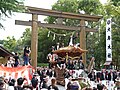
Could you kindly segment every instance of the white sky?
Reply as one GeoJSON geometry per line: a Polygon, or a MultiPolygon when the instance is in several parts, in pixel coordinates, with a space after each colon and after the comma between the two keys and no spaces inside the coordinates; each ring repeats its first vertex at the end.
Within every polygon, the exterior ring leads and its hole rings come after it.
{"type": "MultiPolygon", "coordinates": [[[[22,35],[22,33],[26,30],[24,29],[28,27],[26,26],[15,25],[15,20],[23,20],[28,21],[32,19],[32,15],[28,14],[20,13],[16,13],[10,18],[6,18],[6,21],[2,21],[2,23],[5,28],[5,30],[1,29],[0,30],[0,40],[6,39],[7,35],[8,36],[12,37],[13,36],[17,39],[19,39],[22,35]]],[[[38,7],[40,8],[51,9],[52,5],[56,2],[58,1],[56,0],[25,0],[24,4],[27,6],[38,7]]],[[[44,20],[45,16],[43,16],[39,15],[38,20],[42,22],[44,20]]],[[[108,0],[101,0],[102,3],[104,3],[108,0]]]]}

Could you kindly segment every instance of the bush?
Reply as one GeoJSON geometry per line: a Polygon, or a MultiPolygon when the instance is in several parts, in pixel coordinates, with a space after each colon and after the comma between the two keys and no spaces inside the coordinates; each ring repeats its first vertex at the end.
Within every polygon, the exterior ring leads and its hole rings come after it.
{"type": "Polygon", "coordinates": [[[38,63],[38,67],[44,66],[48,66],[48,63],[38,63]]]}

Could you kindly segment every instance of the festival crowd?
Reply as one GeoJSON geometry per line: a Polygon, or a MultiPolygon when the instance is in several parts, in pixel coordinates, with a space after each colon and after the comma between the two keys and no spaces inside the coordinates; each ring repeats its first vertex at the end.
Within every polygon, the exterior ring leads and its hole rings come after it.
{"type": "MultiPolygon", "coordinates": [[[[89,72],[85,69],[81,56],[79,60],[63,60],[59,59],[56,55],[54,56],[58,58],[54,58],[54,59],[56,62],[56,64],[49,63],[49,67],[37,67],[37,71],[33,74],[32,80],[31,78],[29,85],[28,82],[26,85],[26,78],[21,77],[16,80],[16,79],[9,77],[0,77],[0,90],[60,90],[58,86],[57,85],[57,81],[56,77],[57,77],[56,67],[60,69],[60,70],[63,69],[66,71],[61,75],[63,75],[65,83],[65,89],[68,90],[114,90],[116,87],[116,90],[120,90],[120,70],[108,70],[104,69],[101,71],[96,71],[92,66],[90,72],[89,72]],[[80,84],[80,82],[75,82],[74,84],[74,80],[85,82],[88,86],[87,86],[83,88],[82,87],[80,84]],[[110,83],[112,88],[109,89],[109,85],[110,83]]],[[[17,53],[15,53],[14,57],[10,57],[8,58],[8,62],[4,65],[1,66],[13,67],[17,67],[21,65],[26,66],[26,65],[30,65],[30,60],[29,55],[31,51],[30,50],[28,47],[25,47],[24,50],[23,58],[24,62],[22,63],[20,62],[19,57],[17,53]]],[[[48,57],[49,61],[51,58],[49,58],[50,56],[49,54],[48,57]]],[[[54,53],[51,53],[51,57],[52,55],[54,53]]]]}

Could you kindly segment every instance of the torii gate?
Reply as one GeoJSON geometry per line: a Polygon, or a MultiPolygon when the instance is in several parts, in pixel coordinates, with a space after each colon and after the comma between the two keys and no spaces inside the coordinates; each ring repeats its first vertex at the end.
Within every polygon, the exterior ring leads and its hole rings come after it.
{"type": "MultiPolygon", "coordinates": [[[[33,14],[32,15],[32,22],[27,21],[23,21],[17,20],[16,19],[15,24],[19,25],[32,26],[32,33],[31,48],[31,54],[32,64],[35,69],[36,69],[37,65],[37,58],[38,42],[38,26],[41,27],[54,28],[58,29],[71,30],[80,30],[80,46],[81,48],[86,50],[86,32],[95,32],[98,30],[94,29],[86,28],[85,25],[85,21],[90,21],[95,22],[100,21],[98,20],[102,18],[102,16],[96,16],[84,14],[78,14],[66,12],[57,11],[53,10],[45,9],[35,7],[31,7],[27,6],[27,11],[25,13],[33,14]],[[38,15],[55,16],[53,17],[65,18],[76,19],[80,20],[80,27],[75,27],[62,25],[56,24],[58,25],[54,24],[50,24],[42,23],[38,22],[38,15]]],[[[83,53],[82,55],[84,64],[86,67],[86,53],[83,53]]]]}

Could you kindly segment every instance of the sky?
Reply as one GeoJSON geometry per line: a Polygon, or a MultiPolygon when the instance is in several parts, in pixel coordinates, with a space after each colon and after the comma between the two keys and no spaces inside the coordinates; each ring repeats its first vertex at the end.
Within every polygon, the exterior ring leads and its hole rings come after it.
{"type": "MultiPolygon", "coordinates": [[[[6,39],[8,36],[12,37],[13,36],[18,40],[22,35],[22,34],[25,30],[25,28],[32,28],[28,26],[15,25],[15,20],[21,20],[28,21],[32,19],[32,15],[31,14],[19,13],[13,13],[15,14],[11,16],[13,17],[8,18],[4,18],[7,20],[4,21],[0,21],[1,22],[2,22],[2,23],[5,28],[6,29],[0,29],[0,40],[6,39]]],[[[58,1],[56,0],[25,0],[24,5],[27,6],[37,7],[40,8],[51,9],[52,5],[56,2],[58,1]]],[[[43,20],[47,17],[45,16],[39,15],[38,18],[39,21],[43,22],[43,20]]],[[[101,0],[102,3],[104,3],[108,0],[101,0]]]]}

